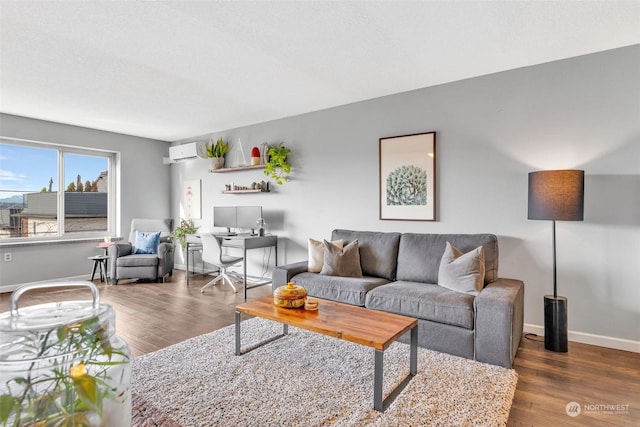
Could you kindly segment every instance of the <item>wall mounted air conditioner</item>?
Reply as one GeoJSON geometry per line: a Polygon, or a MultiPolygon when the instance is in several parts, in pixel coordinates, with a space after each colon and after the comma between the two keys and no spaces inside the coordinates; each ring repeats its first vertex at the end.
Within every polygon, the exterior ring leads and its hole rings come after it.
{"type": "Polygon", "coordinates": [[[200,158],[207,158],[206,143],[204,142],[193,142],[175,146],[171,146],[169,149],[170,160],[174,162],[177,161],[200,158]]]}

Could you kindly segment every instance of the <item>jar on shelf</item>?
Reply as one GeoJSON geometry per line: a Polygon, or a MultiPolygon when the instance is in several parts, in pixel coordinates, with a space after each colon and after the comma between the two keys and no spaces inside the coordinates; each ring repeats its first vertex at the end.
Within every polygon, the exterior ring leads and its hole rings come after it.
{"type": "Polygon", "coordinates": [[[0,421],[1,425],[20,426],[48,426],[69,425],[98,427],[131,425],[131,357],[128,345],[115,334],[115,312],[109,305],[100,303],[98,290],[94,284],[89,282],[64,282],[26,285],[15,290],[9,301],[10,311],[0,314],[0,405],[3,409],[0,421]],[[18,308],[19,297],[29,290],[61,287],[86,287],[91,289],[93,301],[66,301],[18,308]]]}

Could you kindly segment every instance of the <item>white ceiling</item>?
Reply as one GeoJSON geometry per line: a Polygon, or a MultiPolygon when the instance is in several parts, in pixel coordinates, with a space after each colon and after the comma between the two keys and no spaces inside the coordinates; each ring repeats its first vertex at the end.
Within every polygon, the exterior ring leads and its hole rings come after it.
{"type": "Polygon", "coordinates": [[[495,72],[640,43],[640,1],[435,1],[421,2],[289,1],[285,2],[143,1],[40,2],[0,0],[0,112],[171,141],[495,72]]]}

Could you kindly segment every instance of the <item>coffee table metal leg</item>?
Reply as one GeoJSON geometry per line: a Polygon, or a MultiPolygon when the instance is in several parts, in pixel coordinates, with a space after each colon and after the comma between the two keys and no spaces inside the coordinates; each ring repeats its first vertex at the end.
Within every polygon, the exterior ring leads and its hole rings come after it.
{"type": "Polygon", "coordinates": [[[406,386],[409,382],[417,373],[417,346],[418,338],[416,325],[411,329],[410,336],[410,354],[409,373],[397,387],[389,393],[386,399],[383,399],[384,355],[384,350],[375,350],[374,375],[374,409],[383,413],[406,386]]]}
{"type": "Polygon", "coordinates": [[[418,344],[417,346],[418,340],[418,329],[417,325],[411,329],[411,333],[410,356],[410,375],[417,375],[417,352],[418,344]]]}
{"type": "Polygon", "coordinates": [[[240,349],[241,347],[241,330],[240,332],[241,325],[241,312],[237,311],[235,313],[235,355],[239,356],[241,353],[240,349]]]}
{"type": "Polygon", "coordinates": [[[243,352],[241,350],[241,312],[235,310],[235,355],[238,356],[245,354],[262,346],[283,337],[289,334],[288,324],[283,324],[283,333],[279,335],[274,336],[265,340],[261,342],[249,349],[243,352]]]}
{"type": "Polygon", "coordinates": [[[374,379],[374,409],[381,412],[384,411],[382,394],[383,392],[383,373],[384,351],[376,349],[375,352],[374,379]]]}

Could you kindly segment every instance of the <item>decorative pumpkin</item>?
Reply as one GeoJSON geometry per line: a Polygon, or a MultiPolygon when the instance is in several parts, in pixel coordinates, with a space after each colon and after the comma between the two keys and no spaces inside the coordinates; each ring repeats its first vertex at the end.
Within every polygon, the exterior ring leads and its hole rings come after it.
{"type": "Polygon", "coordinates": [[[300,308],[304,307],[307,294],[305,288],[296,285],[292,282],[290,282],[285,286],[278,287],[274,292],[274,304],[283,308],[300,308]]]}

